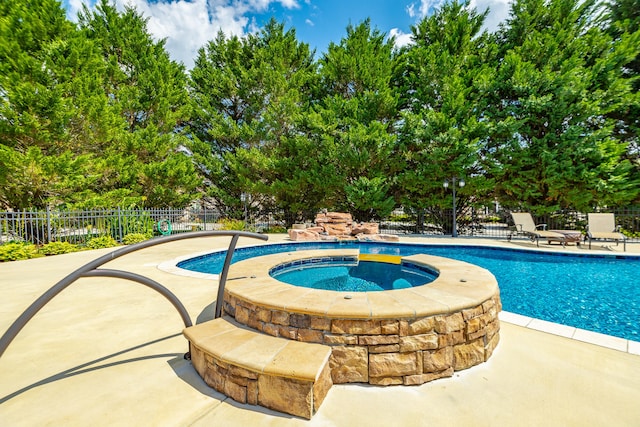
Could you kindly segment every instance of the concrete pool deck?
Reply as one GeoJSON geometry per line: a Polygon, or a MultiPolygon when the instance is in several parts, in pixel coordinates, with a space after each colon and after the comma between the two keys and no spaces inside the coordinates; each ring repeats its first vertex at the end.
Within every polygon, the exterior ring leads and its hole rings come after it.
{"type": "MultiPolygon", "coordinates": [[[[147,426],[325,426],[380,425],[425,426],[432,425],[463,426],[563,425],[618,426],[637,425],[640,418],[640,368],[639,343],[629,341],[625,352],[565,337],[570,332],[534,319],[503,318],[500,343],[488,362],[447,378],[417,386],[378,387],[366,385],[335,385],[312,420],[304,420],[254,406],[239,404],[206,386],[190,364],[182,358],[187,349],[181,318],[168,301],[150,289],[131,282],[107,278],[89,278],[80,280],[57,296],[26,325],[0,359],[0,424],[6,426],[62,425],[147,426]]],[[[157,269],[158,263],[190,254],[227,248],[229,238],[219,237],[174,242],[136,252],[109,263],[107,267],[128,270],[150,277],[168,287],[183,302],[195,324],[212,318],[217,285],[210,279],[178,276],[157,269]]],[[[6,330],[28,305],[68,273],[112,249],[106,249],[0,264],[0,334],[6,330]]],[[[528,241],[402,237],[401,241],[496,245],[510,247],[536,248],[528,241]]],[[[602,246],[596,243],[593,250],[569,246],[563,250],[596,253],[602,246]]],[[[627,254],[640,254],[640,244],[627,244],[627,254]]],[[[606,242],[607,252],[622,253],[622,247],[606,242]]],[[[541,244],[541,250],[562,251],[562,246],[541,244]]],[[[263,243],[240,237],[239,246],[263,243]]],[[[287,240],[284,235],[270,236],[269,243],[287,240]]],[[[579,332],[571,331],[570,336],[582,338],[579,332]]]]}

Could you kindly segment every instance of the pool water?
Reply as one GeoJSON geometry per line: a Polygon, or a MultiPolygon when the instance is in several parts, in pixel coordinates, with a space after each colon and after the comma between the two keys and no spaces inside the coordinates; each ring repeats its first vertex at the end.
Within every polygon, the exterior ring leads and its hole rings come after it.
{"type": "MultiPolygon", "coordinates": [[[[446,257],[468,262],[487,269],[493,273],[499,283],[503,310],[514,313],[640,342],[640,260],[639,256],[616,256],[548,253],[514,249],[456,245],[429,245],[363,242],[303,242],[260,246],[236,249],[233,262],[258,256],[298,250],[323,249],[359,249],[361,253],[406,256],[420,253],[446,257]]],[[[216,274],[221,271],[226,252],[222,251],[181,262],[177,266],[190,270],[216,274]]]]}
{"type": "Polygon", "coordinates": [[[398,264],[369,261],[362,261],[349,265],[337,265],[333,262],[322,265],[296,265],[271,273],[271,276],[283,282],[297,286],[318,289],[353,292],[367,292],[400,289],[423,285],[434,280],[436,276],[424,270],[398,264]]]}

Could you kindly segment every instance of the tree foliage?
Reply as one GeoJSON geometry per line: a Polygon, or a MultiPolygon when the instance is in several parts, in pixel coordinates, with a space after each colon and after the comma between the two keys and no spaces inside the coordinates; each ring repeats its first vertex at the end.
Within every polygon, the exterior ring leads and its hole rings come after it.
{"type": "Polygon", "coordinates": [[[0,207],[14,209],[51,206],[183,206],[203,196],[231,217],[240,218],[244,210],[279,209],[304,219],[323,208],[350,211],[358,221],[385,217],[398,205],[417,213],[426,210],[439,223],[452,201],[442,182],[457,176],[468,184],[457,191],[462,206],[481,206],[496,200],[505,205],[539,212],[621,205],[638,202],[640,190],[639,108],[640,11],[637,0],[513,0],[509,18],[492,34],[482,31],[487,12],[474,10],[468,1],[449,0],[412,28],[412,44],[395,50],[394,40],[365,21],[347,27],[345,36],[320,56],[297,38],[295,30],[272,19],[258,32],[241,37],[218,34],[201,48],[191,72],[169,58],[164,41],[151,38],[145,18],[131,6],[120,10],[107,0],[80,12],[77,25],[69,22],[57,0],[6,0],[0,3],[0,207]]]}

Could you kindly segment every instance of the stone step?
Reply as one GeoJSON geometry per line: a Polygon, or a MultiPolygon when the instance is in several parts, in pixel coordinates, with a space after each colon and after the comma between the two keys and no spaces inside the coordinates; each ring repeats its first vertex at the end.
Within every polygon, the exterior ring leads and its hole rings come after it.
{"type": "Polygon", "coordinates": [[[318,409],[332,385],[331,373],[328,362],[332,349],[325,345],[295,341],[263,334],[227,318],[220,318],[186,328],[183,333],[191,344],[191,358],[194,368],[209,386],[239,402],[260,406],[309,419],[318,409]]]}

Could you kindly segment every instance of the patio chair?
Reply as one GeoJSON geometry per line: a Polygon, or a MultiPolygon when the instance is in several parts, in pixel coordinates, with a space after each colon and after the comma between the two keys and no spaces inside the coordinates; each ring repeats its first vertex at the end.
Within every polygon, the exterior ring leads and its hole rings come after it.
{"type": "Polygon", "coordinates": [[[588,220],[587,233],[586,237],[589,241],[589,249],[591,249],[591,241],[596,239],[610,241],[615,241],[617,246],[622,240],[624,251],[626,251],[626,237],[623,233],[619,232],[620,227],[615,225],[615,217],[613,213],[588,213],[588,220]]]}
{"type": "MultiPolygon", "coordinates": [[[[546,224],[540,224],[536,225],[530,213],[526,212],[510,212],[515,225],[515,233],[527,235],[533,242],[534,240],[539,248],[539,238],[547,239],[548,243],[551,241],[557,241],[561,243],[563,247],[566,245],[566,236],[563,234],[546,230],[546,224]],[[542,230],[538,229],[542,226],[542,230]]],[[[508,240],[510,241],[513,233],[508,236],[508,240]]]]}

